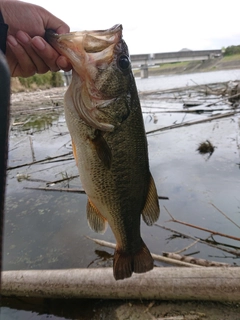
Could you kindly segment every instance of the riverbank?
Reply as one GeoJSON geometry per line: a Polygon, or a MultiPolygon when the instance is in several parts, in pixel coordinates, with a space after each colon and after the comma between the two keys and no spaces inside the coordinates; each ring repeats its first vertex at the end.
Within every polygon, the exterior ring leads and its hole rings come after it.
{"type": "MultiPolygon", "coordinates": [[[[149,68],[149,76],[167,75],[174,74],[184,74],[196,72],[201,72],[218,71],[223,70],[240,69],[240,55],[236,54],[231,56],[221,57],[203,61],[196,61],[182,62],[163,64],[159,66],[149,68]]],[[[140,70],[134,70],[134,77],[140,77],[140,70]]]]}
{"type": "MultiPolygon", "coordinates": [[[[169,75],[178,74],[186,74],[191,73],[216,71],[225,70],[229,70],[240,69],[240,54],[238,54],[229,56],[216,58],[210,60],[200,61],[181,62],[173,63],[163,64],[159,66],[154,66],[149,69],[149,76],[169,75]]],[[[38,87],[35,85],[33,85],[29,88],[24,87],[20,82],[18,78],[11,78],[11,89],[12,93],[27,92],[27,93],[41,90],[52,89],[48,86],[38,87]]],[[[133,73],[135,77],[140,77],[140,69],[134,69],[133,73]]]]}

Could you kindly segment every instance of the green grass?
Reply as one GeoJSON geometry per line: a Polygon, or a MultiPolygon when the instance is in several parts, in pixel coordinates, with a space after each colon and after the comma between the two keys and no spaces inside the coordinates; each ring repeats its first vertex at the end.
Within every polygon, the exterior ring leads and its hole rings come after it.
{"type": "Polygon", "coordinates": [[[50,71],[44,74],[36,74],[30,77],[26,78],[19,77],[19,80],[22,86],[23,86],[26,88],[48,88],[62,86],[63,84],[63,80],[62,75],[58,72],[50,72],[50,71]]]}
{"type": "Polygon", "coordinates": [[[225,56],[222,58],[222,62],[227,61],[233,61],[240,60],[240,54],[233,54],[235,55],[225,56]]]}

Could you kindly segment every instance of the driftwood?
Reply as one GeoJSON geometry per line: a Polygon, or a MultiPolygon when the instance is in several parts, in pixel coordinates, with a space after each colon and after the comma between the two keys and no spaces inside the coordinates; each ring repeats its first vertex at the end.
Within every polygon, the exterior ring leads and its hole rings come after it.
{"type": "Polygon", "coordinates": [[[230,264],[226,263],[222,263],[214,261],[210,261],[203,259],[197,258],[190,256],[182,255],[174,253],[168,252],[163,252],[163,256],[166,257],[184,262],[187,262],[191,264],[195,264],[200,266],[209,267],[230,267],[230,264]]]}
{"type": "Polygon", "coordinates": [[[10,296],[56,298],[92,298],[115,299],[137,299],[170,300],[197,300],[228,301],[235,302],[240,301],[240,268],[158,268],[144,274],[134,274],[131,278],[120,281],[116,281],[113,277],[113,273],[112,268],[86,269],[46,270],[30,270],[8,271],[2,272],[2,281],[1,294],[4,296],[10,296]]]}

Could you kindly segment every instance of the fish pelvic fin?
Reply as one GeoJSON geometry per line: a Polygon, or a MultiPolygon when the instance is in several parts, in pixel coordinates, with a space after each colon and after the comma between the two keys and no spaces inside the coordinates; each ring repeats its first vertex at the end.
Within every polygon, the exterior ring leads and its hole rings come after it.
{"type": "Polygon", "coordinates": [[[153,177],[150,175],[149,187],[148,194],[146,200],[145,205],[142,211],[142,216],[145,223],[150,226],[158,220],[160,213],[160,209],[159,204],[157,191],[153,177]]]}
{"type": "Polygon", "coordinates": [[[133,272],[138,273],[144,273],[149,271],[153,269],[153,259],[147,247],[143,241],[142,242],[142,246],[140,250],[136,253],[135,254],[127,253],[123,251],[116,249],[116,250],[114,254],[113,269],[113,273],[114,277],[116,280],[120,280],[131,277],[131,276],[133,272]]]}
{"type": "Polygon", "coordinates": [[[106,231],[107,227],[107,221],[102,215],[99,211],[89,199],[88,198],[87,207],[87,217],[88,223],[91,229],[96,232],[103,234],[106,231]]]}

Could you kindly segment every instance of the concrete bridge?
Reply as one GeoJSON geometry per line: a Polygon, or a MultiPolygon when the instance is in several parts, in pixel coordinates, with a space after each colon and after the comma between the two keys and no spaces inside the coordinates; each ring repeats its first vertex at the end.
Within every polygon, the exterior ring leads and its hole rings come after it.
{"type": "MultiPolygon", "coordinates": [[[[187,61],[201,61],[219,57],[223,54],[221,50],[205,50],[191,51],[185,50],[187,51],[169,52],[164,53],[142,54],[130,55],[131,62],[132,68],[140,68],[141,72],[141,78],[148,78],[148,68],[157,65],[167,63],[187,61]]],[[[66,86],[70,84],[71,78],[71,72],[64,72],[66,86]]]]}
{"type": "Polygon", "coordinates": [[[221,50],[206,50],[190,51],[185,50],[187,51],[171,52],[162,53],[144,54],[138,54],[130,56],[131,60],[132,68],[141,68],[141,77],[144,78],[148,77],[148,68],[155,65],[167,63],[187,61],[201,61],[210,59],[221,56],[222,54],[221,50]]]}

